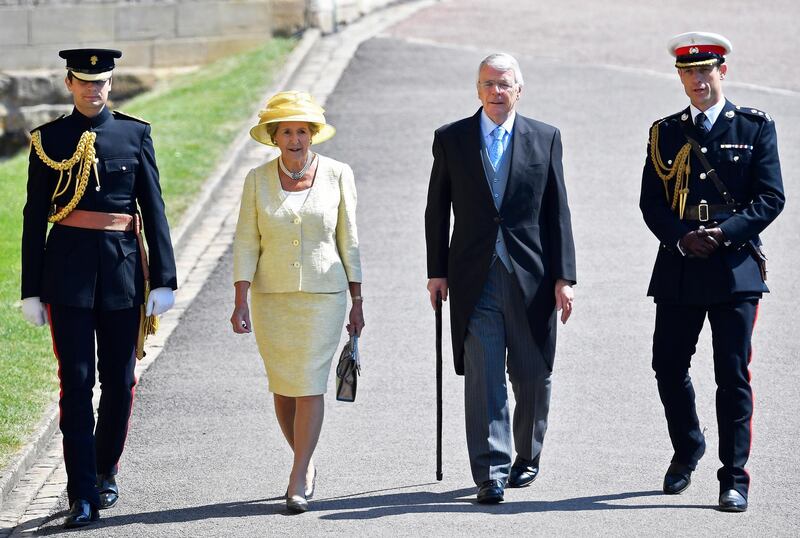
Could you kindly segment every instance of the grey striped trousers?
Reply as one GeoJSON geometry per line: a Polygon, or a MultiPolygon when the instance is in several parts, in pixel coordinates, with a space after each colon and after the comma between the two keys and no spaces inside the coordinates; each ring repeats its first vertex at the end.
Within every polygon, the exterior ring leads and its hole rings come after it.
{"type": "Polygon", "coordinates": [[[473,478],[476,484],[492,479],[506,481],[512,462],[511,429],[506,378],[506,365],[516,402],[513,419],[513,442],[517,455],[530,461],[539,457],[546,429],[551,389],[551,373],[545,362],[538,357],[528,324],[522,292],[514,274],[508,272],[496,258],[469,322],[465,342],[465,407],[467,444],[473,478]]]}

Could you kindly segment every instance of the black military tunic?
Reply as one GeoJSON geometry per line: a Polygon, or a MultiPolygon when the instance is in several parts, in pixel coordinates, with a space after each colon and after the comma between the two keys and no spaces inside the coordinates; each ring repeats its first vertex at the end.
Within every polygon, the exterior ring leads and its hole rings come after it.
{"type": "Polygon", "coordinates": [[[672,461],[694,468],[706,447],[694,406],[694,394],[688,370],[704,320],[708,317],[713,337],[715,375],[717,383],[717,416],[720,433],[720,459],[723,465],[718,474],[721,490],[736,489],[746,498],[750,478],[744,468],[750,451],[752,402],[748,365],[751,358],[750,342],[760,296],[768,291],[754,254],[761,245],[759,234],[779,215],[785,203],[774,123],[768,114],[751,108],[737,107],[727,100],[711,130],[704,134],[694,128],[689,108],[654,123],[642,178],[640,206],[645,222],[661,243],[654,267],[648,293],[658,304],[653,349],[653,363],[675,453],[672,461]],[[685,234],[702,226],[710,228],[718,225],[728,240],[707,259],[685,256],[678,250],[678,243],[685,234]],[[736,203],[737,207],[728,206],[696,155],[684,147],[687,142],[686,133],[695,139],[736,203]],[[687,191],[680,197],[679,173],[669,177],[681,164],[688,165],[687,191]],[[678,157],[683,147],[687,161],[678,157]]]}
{"type": "MultiPolygon", "coordinates": [[[[70,503],[81,498],[96,506],[95,473],[115,474],[126,435],[133,396],[136,341],[140,307],[144,300],[144,282],[139,249],[134,231],[104,231],[54,224],[47,235],[47,219],[52,206],[66,206],[75,191],[77,165],[73,172],[69,189],[51,201],[61,173],[44,164],[32,147],[30,155],[27,200],[24,210],[22,246],[22,298],[38,296],[47,304],[61,384],[60,408],[70,503]],[[102,394],[96,431],[91,403],[95,364],[95,337],[102,394]]],[[[105,108],[96,117],[88,118],[75,109],[72,114],[39,127],[43,152],[54,161],[71,158],[84,131],[94,132],[99,181],[91,172],[89,183],[75,209],[99,212],[133,214],[140,210],[149,252],[151,288],[177,288],[176,268],[148,123],[105,108]]]]}

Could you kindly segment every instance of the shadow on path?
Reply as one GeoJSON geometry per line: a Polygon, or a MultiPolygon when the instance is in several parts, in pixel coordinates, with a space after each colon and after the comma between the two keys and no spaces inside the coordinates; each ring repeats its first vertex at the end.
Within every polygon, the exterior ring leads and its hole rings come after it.
{"type": "Polygon", "coordinates": [[[650,504],[613,504],[614,501],[643,497],[662,496],[661,490],[643,491],[573,498],[554,501],[509,501],[494,505],[479,505],[475,501],[476,488],[465,488],[441,493],[427,492],[420,492],[408,494],[395,494],[365,497],[321,499],[314,503],[317,510],[332,511],[338,512],[319,516],[324,520],[371,519],[394,515],[417,513],[440,513],[444,512],[465,513],[488,513],[502,515],[536,512],[569,512],[602,510],[673,509],[682,508],[705,509],[715,508],[710,505],[650,504]]]}
{"type": "MultiPolygon", "coordinates": [[[[607,510],[672,509],[714,509],[713,505],[657,504],[615,504],[614,501],[664,495],[660,490],[642,491],[572,498],[554,501],[532,501],[506,502],[495,505],[478,505],[474,500],[475,488],[471,487],[443,492],[425,492],[372,494],[433,485],[428,483],[388,489],[362,492],[350,495],[311,500],[312,512],[334,512],[321,515],[322,520],[374,519],[396,515],[428,513],[486,513],[502,515],[536,512],[569,512],[607,510]]],[[[197,521],[206,519],[252,517],[270,515],[291,515],[286,511],[282,496],[277,497],[213,504],[168,510],[115,516],[103,511],[99,524],[93,528],[114,527],[136,524],[151,525],[197,521]]],[[[60,526],[41,529],[40,535],[49,535],[63,532],[60,526]]],[[[66,510],[48,517],[46,523],[66,516],[66,510]]]]}

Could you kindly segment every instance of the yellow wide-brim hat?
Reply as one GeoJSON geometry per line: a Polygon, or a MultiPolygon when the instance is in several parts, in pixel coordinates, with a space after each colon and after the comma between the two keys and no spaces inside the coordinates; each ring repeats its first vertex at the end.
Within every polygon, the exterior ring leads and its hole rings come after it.
{"type": "Polygon", "coordinates": [[[259,111],[259,123],[250,129],[250,134],[253,139],[263,144],[276,147],[267,130],[269,124],[284,122],[306,122],[315,124],[319,128],[319,132],[312,136],[311,144],[316,144],[326,141],[333,137],[336,131],[334,127],[326,122],[323,108],[317,104],[309,93],[300,91],[283,91],[274,95],[267,100],[265,108],[259,111]]]}

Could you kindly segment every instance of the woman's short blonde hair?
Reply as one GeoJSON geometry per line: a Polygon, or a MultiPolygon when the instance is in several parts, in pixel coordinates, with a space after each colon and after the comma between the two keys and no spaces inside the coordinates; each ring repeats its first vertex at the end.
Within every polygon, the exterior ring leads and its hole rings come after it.
{"type": "MultiPolygon", "coordinates": [[[[276,143],[275,139],[275,135],[280,125],[284,122],[268,123],[265,128],[273,144],[276,143]]],[[[321,128],[318,124],[311,122],[307,122],[308,127],[312,137],[319,133],[321,128]]]]}

